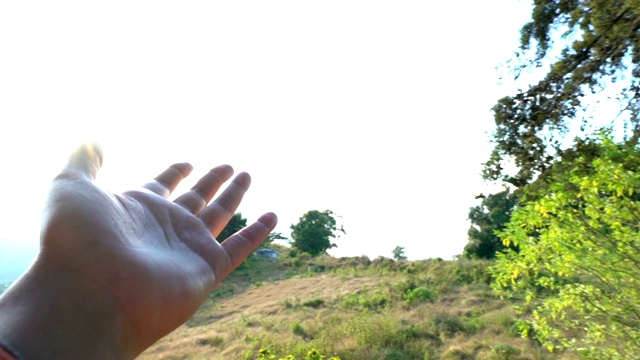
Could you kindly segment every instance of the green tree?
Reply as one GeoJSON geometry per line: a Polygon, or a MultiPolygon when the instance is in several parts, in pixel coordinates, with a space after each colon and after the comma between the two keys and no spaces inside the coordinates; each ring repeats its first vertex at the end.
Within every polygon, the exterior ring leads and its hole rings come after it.
{"type": "Polygon", "coordinates": [[[468,244],[465,246],[463,255],[467,258],[474,258],[491,259],[495,258],[496,253],[506,248],[495,232],[503,229],[509,220],[517,201],[516,196],[508,190],[503,191],[484,197],[480,205],[470,208],[468,218],[472,224],[468,231],[468,244]]]}
{"type": "Polygon", "coordinates": [[[497,264],[490,269],[495,278],[494,287],[502,296],[523,296],[534,309],[531,320],[521,327],[526,335],[533,335],[550,349],[565,348],[575,351],[589,359],[637,359],[640,352],[640,256],[640,152],[636,145],[616,144],[608,135],[599,140],[600,154],[599,158],[579,157],[563,172],[558,172],[545,195],[518,208],[511,216],[511,220],[499,236],[506,245],[518,245],[519,251],[508,251],[498,255],[497,264]]]}
{"type": "Polygon", "coordinates": [[[222,243],[225,240],[229,237],[242,229],[247,226],[247,219],[242,217],[241,213],[235,213],[222,231],[217,238],[218,242],[222,243]]]}
{"type": "Polygon", "coordinates": [[[402,261],[406,261],[407,259],[407,257],[404,252],[404,247],[396,246],[392,251],[393,256],[394,260],[402,261]]]}
{"type": "Polygon", "coordinates": [[[547,73],[541,81],[513,95],[502,98],[493,108],[496,126],[492,139],[495,146],[490,158],[485,164],[484,177],[488,179],[501,179],[519,187],[526,185],[538,175],[545,172],[566,149],[571,148],[570,142],[578,133],[580,139],[596,130],[588,114],[589,101],[585,101],[585,96],[600,92],[614,82],[621,86],[617,96],[623,115],[617,119],[616,132],[625,135],[630,143],[636,143],[640,134],[640,122],[638,116],[640,109],[640,5],[637,0],[535,0],[531,19],[521,30],[521,47],[510,67],[518,77],[522,72],[549,65],[547,73]],[[508,173],[503,166],[506,159],[510,159],[517,168],[517,173],[508,173]]]}
{"type": "Polygon", "coordinates": [[[267,247],[272,244],[275,240],[285,240],[286,238],[279,232],[273,232],[269,234],[265,240],[261,245],[262,248],[267,247]]]}
{"type": "Polygon", "coordinates": [[[313,256],[326,252],[329,248],[338,247],[333,243],[331,243],[331,239],[336,237],[337,232],[345,233],[343,227],[337,228],[337,224],[332,211],[326,210],[322,212],[313,210],[306,213],[300,218],[298,223],[291,226],[292,247],[297,250],[311,254],[313,256]]]}

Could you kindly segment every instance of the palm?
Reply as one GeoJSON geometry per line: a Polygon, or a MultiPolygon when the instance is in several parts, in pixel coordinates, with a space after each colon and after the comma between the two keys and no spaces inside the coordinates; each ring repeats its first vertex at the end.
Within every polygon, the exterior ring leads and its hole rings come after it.
{"type": "Polygon", "coordinates": [[[126,317],[128,336],[136,341],[129,345],[131,353],[137,353],[187,320],[196,310],[217,284],[262,242],[275,225],[275,216],[270,213],[220,245],[214,238],[224,227],[235,211],[250,183],[248,173],[239,174],[222,194],[211,204],[207,205],[222,184],[231,177],[233,170],[228,166],[215,167],[190,190],[170,203],[166,198],[177,185],[192,170],[189,164],[175,164],[141,189],[115,196],[95,186],[93,180],[101,161],[101,152],[87,146],[74,155],[69,165],[54,182],[49,201],[44,214],[42,254],[49,262],[56,263],[70,274],[80,272],[89,280],[80,285],[99,295],[113,306],[121,308],[126,317]]]}

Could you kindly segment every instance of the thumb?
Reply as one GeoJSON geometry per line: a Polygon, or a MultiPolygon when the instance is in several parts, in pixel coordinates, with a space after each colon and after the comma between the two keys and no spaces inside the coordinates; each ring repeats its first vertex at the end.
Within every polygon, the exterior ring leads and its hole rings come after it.
{"type": "Polygon", "coordinates": [[[103,160],[103,153],[101,148],[96,142],[90,142],[82,145],[77,149],[71,155],[67,164],[60,175],[64,177],[69,177],[73,178],[80,177],[84,177],[90,180],[94,180],[100,167],[101,168],[103,160]]]}

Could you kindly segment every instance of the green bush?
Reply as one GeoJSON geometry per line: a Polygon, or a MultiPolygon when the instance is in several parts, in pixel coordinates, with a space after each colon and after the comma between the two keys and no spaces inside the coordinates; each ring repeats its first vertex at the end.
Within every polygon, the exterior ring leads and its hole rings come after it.
{"type": "MultiPolygon", "coordinates": [[[[294,360],[295,356],[290,354],[285,357],[278,357],[271,353],[270,349],[266,348],[261,348],[258,353],[259,355],[258,359],[267,359],[290,360],[294,360]]],[[[307,351],[306,355],[305,360],[321,360],[326,358],[326,356],[322,355],[320,352],[313,348],[311,350],[307,351]]],[[[328,360],[342,360],[338,357],[332,357],[328,360]]],[[[251,352],[251,356],[254,354],[251,352]]]]}
{"type": "Polygon", "coordinates": [[[370,293],[368,292],[358,292],[352,293],[344,297],[342,301],[346,307],[359,307],[364,308],[370,310],[376,310],[384,307],[390,303],[389,295],[385,292],[381,290],[378,290],[370,293]]]}
{"type": "Polygon", "coordinates": [[[519,355],[520,351],[511,345],[503,343],[500,343],[491,348],[491,355],[490,360],[513,360],[517,359],[518,354],[519,355]]]}
{"type": "Polygon", "coordinates": [[[431,302],[435,301],[436,297],[436,293],[424,287],[419,286],[406,292],[403,298],[408,305],[411,305],[416,302],[427,302],[425,301],[431,302]]]}
{"type": "Polygon", "coordinates": [[[304,302],[302,305],[306,307],[317,308],[323,305],[324,305],[325,301],[323,299],[317,298],[304,302]]]}
{"type": "Polygon", "coordinates": [[[307,333],[298,320],[293,324],[292,329],[293,333],[296,335],[303,337],[307,337],[307,333]]]}
{"type": "Polygon", "coordinates": [[[458,333],[466,333],[466,328],[460,317],[451,314],[443,313],[438,313],[433,316],[432,322],[434,326],[437,333],[442,334],[448,336],[452,336],[458,333]]]}

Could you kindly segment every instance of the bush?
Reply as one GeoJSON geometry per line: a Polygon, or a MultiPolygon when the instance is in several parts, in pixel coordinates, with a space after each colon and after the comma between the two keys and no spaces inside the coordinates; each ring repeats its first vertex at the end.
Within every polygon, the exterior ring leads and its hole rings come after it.
{"type": "Polygon", "coordinates": [[[370,293],[368,292],[358,292],[352,293],[348,295],[343,298],[343,304],[347,307],[361,307],[370,310],[374,310],[385,307],[389,302],[389,297],[387,293],[381,290],[378,290],[370,293]]]}
{"type": "Polygon", "coordinates": [[[490,360],[515,360],[521,351],[512,346],[504,343],[500,343],[491,348],[491,355],[490,360]]]}
{"type": "Polygon", "coordinates": [[[461,319],[457,316],[445,313],[438,313],[433,317],[432,322],[437,333],[448,336],[452,336],[458,333],[465,333],[466,329],[464,324],[461,319]]]}
{"type": "Polygon", "coordinates": [[[196,344],[202,346],[209,346],[216,347],[222,345],[224,342],[224,338],[223,338],[219,336],[213,336],[215,337],[205,338],[201,338],[196,340],[196,344]]]}
{"type": "Polygon", "coordinates": [[[419,286],[406,292],[403,297],[407,305],[411,305],[416,302],[426,302],[424,301],[433,302],[437,298],[436,293],[424,287],[419,286]]]}
{"type": "Polygon", "coordinates": [[[305,338],[307,337],[307,333],[303,327],[301,325],[299,321],[295,321],[292,327],[292,331],[294,334],[302,337],[305,338]]]}
{"type": "Polygon", "coordinates": [[[528,195],[535,197],[514,211],[505,230],[498,233],[503,242],[513,244],[520,250],[498,253],[498,262],[491,268],[495,277],[494,288],[502,297],[525,297],[525,305],[534,307],[529,325],[522,327],[524,337],[532,335],[551,351],[561,348],[569,349],[588,359],[628,359],[640,353],[640,281],[640,221],[640,149],[635,142],[615,144],[608,134],[604,134],[593,142],[596,157],[584,156],[558,163],[555,171],[550,173],[546,185],[528,195]]]}
{"type": "Polygon", "coordinates": [[[326,302],[322,299],[318,298],[316,299],[310,300],[303,303],[302,305],[306,307],[317,308],[323,305],[326,302]]]}

